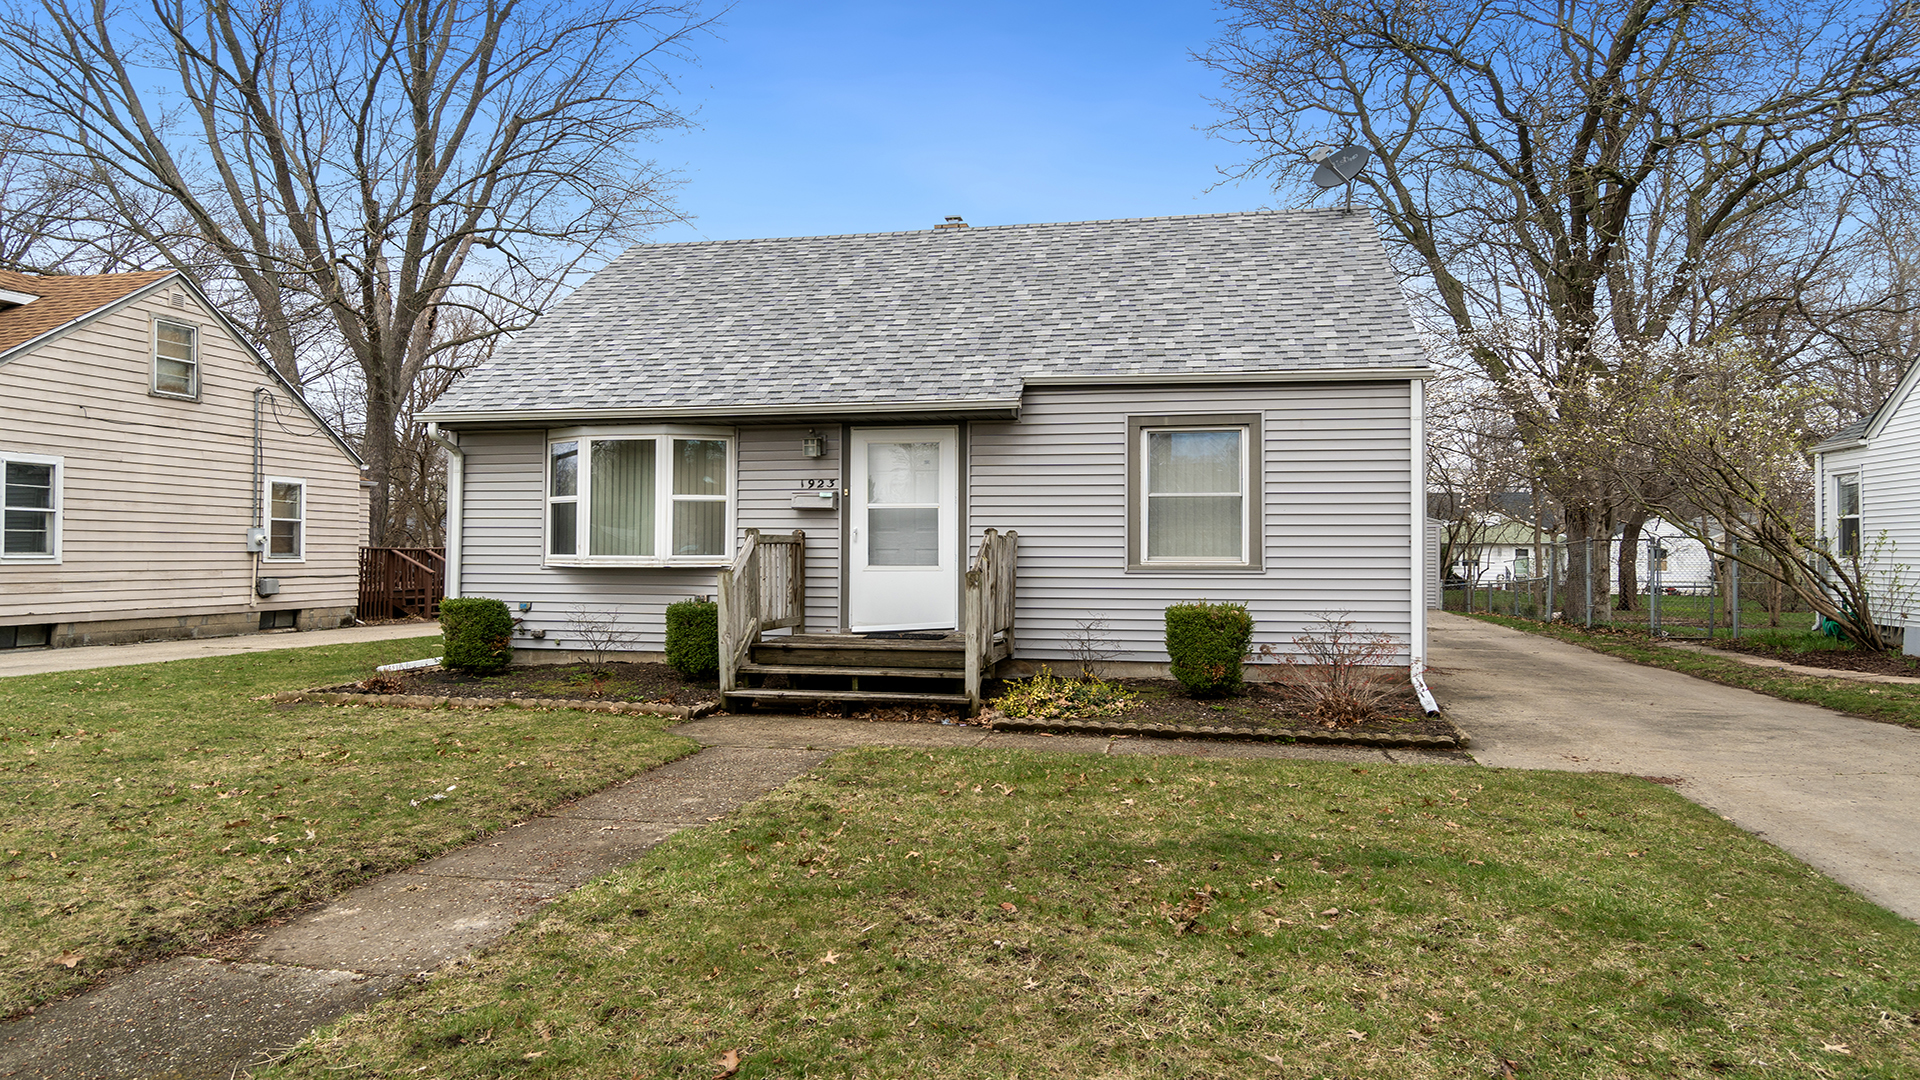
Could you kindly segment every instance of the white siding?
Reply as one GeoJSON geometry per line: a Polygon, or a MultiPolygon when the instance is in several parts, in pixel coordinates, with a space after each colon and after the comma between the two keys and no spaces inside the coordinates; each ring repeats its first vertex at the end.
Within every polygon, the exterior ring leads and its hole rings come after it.
{"type": "Polygon", "coordinates": [[[971,425],[969,493],[970,552],[986,527],[1019,532],[1018,647],[1022,659],[1070,659],[1069,636],[1086,620],[1102,618],[1128,661],[1164,662],[1164,607],[1200,599],[1247,602],[1256,621],[1255,641],[1288,648],[1319,612],[1349,612],[1354,623],[1406,640],[1411,632],[1413,508],[1409,389],[1403,384],[1273,388],[1028,391],[1019,422],[971,425]],[[1263,414],[1264,570],[1257,572],[1128,572],[1126,426],[1133,415],[1256,413],[1263,414]]]}
{"type": "Polygon", "coordinates": [[[1857,472],[1860,482],[1862,552],[1868,557],[1866,575],[1878,608],[1877,617],[1884,626],[1920,626],[1920,380],[1910,371],[1882,426],[1863,447],[1821,454],[1816,496],[1822,534],[1830,539],[1838,535],[1834,515],[1834,477],[1857,472]]]}
{"type": "Polygon", "coordinates": [[[170,306],[164,291],[124,303],[0,366],[0,450],[63,458],[63,559],[57,564],[9,562],[0,566],[0,624],[73,623],[249,612],[256,609],[352,608],[357,598],[358,549],[366,537],[366,502],[358,467],[214,319],[191,299],[185,309],[170,306]],[[268,386],[280,406],[267,412],[263,428],[265,475],[303,479],[306,484],[306,554],[302,562],[263,562],[259,575],[281,580],[281,594],[263,601],[253,595],[254,558],[246,549],[246,531],[255,521],[252,438],[254,390],[268,386]],[[197,402],[150,395],[151,317],[156,314],[197,326],[202,394],[197,402]]]}

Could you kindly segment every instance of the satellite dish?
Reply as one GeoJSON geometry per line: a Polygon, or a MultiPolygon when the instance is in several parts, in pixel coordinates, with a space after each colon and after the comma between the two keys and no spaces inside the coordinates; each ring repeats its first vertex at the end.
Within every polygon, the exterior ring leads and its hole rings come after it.
{"type": "Polygon", "coordinates": [[[1371,158],[1370,152],[1363,148],[1350,145],[1337,150],[1320,162],[1312,177],[1312,182],[1322,189],[1329,189],[1350,183],[1364,168],[1371,158]]]}

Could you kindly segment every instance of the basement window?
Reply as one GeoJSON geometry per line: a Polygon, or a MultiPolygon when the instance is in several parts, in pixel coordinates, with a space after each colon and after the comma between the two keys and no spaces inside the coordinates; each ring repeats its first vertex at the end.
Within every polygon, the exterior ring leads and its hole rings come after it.
{"type": "Polygon", "coordinates": [[[291,629],[297,627],[299,610],[295,609],[274,611],[261,611],[259,630],[291,629]]]}
{"type": "Polygon", "coordinates": [[[48,647],[51,642],[52,623],[16,626],[0,626],[0,650],[37,648],[48,647]]]}

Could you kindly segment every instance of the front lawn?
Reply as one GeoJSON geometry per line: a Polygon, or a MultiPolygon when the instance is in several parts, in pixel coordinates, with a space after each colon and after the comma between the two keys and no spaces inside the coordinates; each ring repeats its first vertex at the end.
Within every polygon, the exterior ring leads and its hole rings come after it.
{"type": "Polygon", "coordinates": [[[0,679],[0,837],[0,1016],[10,1015],[122,964],[203,946],[211,936],[320,898],[692,751],[692,742],[662,733],[667,719],[565,711],[427,710],[273,704],[263,695],[363,678],[378,664],[438,654],[438,636],[0,679]]]}
{"type": "Polygon", "coordinates": [[[1675,648],[1640,631],[1582,627],[1495,615],[1475,614],[1470,617],[1510,628],[1554,638],[1637,663],[1668,669],[1711,681],[1874,720],[1920,729],[1920,684],[1875,683],[1835,676],[1813,676],[1760,666],[1690,650],[1675,648]]]}
{"type": "Polygon", "coordinates": [[[473,964],[320,1032],[265,1077],[1370,1077],[1912,1076],[1920,1072],[1920,929],[1858,898],[1779,851],[1650,782],[1611,775],[974,751],[851,750],[712,828],[679,832],[643,859],[566,896],[473,964]]]}

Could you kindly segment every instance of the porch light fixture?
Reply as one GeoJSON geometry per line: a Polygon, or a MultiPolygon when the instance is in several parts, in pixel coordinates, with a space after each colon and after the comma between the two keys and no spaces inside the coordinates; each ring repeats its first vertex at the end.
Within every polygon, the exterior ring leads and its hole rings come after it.
{"type": "Polygon", "coordinates": [[[803,439],[802,446],[804,456],[808,458],[819,458],[823,456],[825,451],[823,438],[814,430],[810,429],[808,433],[803,439]]]}

